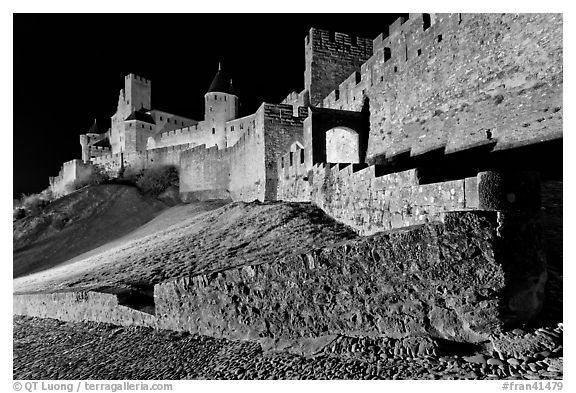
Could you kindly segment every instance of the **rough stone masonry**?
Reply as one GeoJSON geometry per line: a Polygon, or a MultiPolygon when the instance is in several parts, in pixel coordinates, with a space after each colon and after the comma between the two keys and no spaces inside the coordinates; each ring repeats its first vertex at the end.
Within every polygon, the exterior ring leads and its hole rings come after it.
{"type": "Polygon", "coordinates": [[[230,269],[159,284],[154,289],[154,310],[151,314],[113,301],[114,295],[31,294],[14,296],[14,312],[29,315],[147,325],[232,338],[295,342],[339,334],[396,337],[429,336],[457,341],[482,342],[503,329],[531,319],[540,312],[547,275],[545,246],[539,223],[540,191],[538,157],[531,156],[515,165],[520,171],[505,173],[501,166],[487,167],[495,152],[512,152],[524,147],[562,139],[562,15],[553,14],[410,14],[409,19],[401,18],[373,40],[313,28],[305,39],[305,89],[289,94],[281,104],[263,103],[256,113],[241,119],[222,117],[222,112],[238,99],[218,73],[206,96],[206,119],[202,122],[180,118],[166,129],[165,114],[151,110],[134,111],[126,99],[149,102],[150,82],[131,76],[126,78],[126,92],[121,94],[114,125],[108,135],[93,138],[104,149],[107,137],[112,147],[109,155],[99,153],[88,161],[114,170],[122,166],[147,168],[169,161],[180,168],[181,195],[189,200],[215,197],[249,201],[286,200],[315,203],[331,216],[367,236],[329,249],[312,250],[298,257],[230,269]],[[418,169],[410,164],[432,151],[441,153],[435,164],[446,161],[457,152],[471,152],[480,147],[484,152],[457,168],[443,168],[432,180],[420,178],[419,169],[431,163],[421,159],[418,169]],[[134,151],[113,155],[120,134],[130,130],[134,151]]]}

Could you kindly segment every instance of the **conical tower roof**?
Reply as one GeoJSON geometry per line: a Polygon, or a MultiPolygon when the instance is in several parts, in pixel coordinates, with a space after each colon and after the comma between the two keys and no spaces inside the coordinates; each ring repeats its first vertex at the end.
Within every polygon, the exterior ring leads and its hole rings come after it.
{"type": "Polygon", "coordinates": [[[221,69],[220,62],[219,64],[219,68],[207,92],[208,93],[214,92],[218,92],[230,94],[230,85],[228,80],[225,75],[221,69]]]}
{"type": "Polygon", "coordinates": [[[90,128],[88,132],[88,133],[92,133],[96,134],[99,133],[97,122],[96,118],[95,120],[94,118],[94,122],[90,128]]]}

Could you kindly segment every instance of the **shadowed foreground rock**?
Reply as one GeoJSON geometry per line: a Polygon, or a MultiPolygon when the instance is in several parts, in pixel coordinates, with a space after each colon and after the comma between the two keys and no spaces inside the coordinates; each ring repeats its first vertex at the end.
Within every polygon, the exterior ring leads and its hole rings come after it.
{"type": "Polygon", "coordinates": [[[122,325],[139,325],[206,335],[210,337],[259,341],[265,347],[306,354],[316,353],[331,343],[337,335],[389,338],[407,340],[423,353],[431,347],[427,338],[444,339],[457,342],[484,343],[506,328],[527,321],[541,309],[545,277],[545,258],[541,253],[539,229],[529,218],[505,213],[476,211],[447,213],[444,223],[434,223],[343,241],[301,254],[297,253],[264,263],[251,262],[154,285],[154,294],[140,297],[111,288],[90,292],[81,291],[18,295],[14,295],[14,313],[22,315],[57,318],[62,320],[107,322],[122,325]]]}
{"type": "Polygon", "coordinates": [[[318,337],[317,345],[322,346],[336,334],[399,338],[428,336],[460,342],[480,342],[488,340],[507,326],[520,323],[531,318],[540,310],[545,278],[545,259],[540,253],[538,226],[528,220],[493,212],[447,213],[444,224],[429,224],[352,240],[273,263],[238,268],[157,285],[155,289],[156,313],[159,327],[220,337],[261,340],[264,344],[306,352],[314,347],[309,338],[318,337]]]}

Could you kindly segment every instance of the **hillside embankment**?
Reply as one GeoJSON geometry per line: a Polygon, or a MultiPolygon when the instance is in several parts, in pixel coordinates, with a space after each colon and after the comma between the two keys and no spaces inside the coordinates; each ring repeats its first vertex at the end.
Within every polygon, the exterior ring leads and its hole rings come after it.
{"type": "MultiPolygon", "coordinates": [[[[14,293],[46,291],[53,292],[65,290],[96,290],[104,288],[124,288],[150,286],[171,279],[196,275],[203,272],[230,268],[234,266],[273,261],[288,256],[306,252],[315,247],[327,246],[357,236],[351,229],[332,220],[310,204],[285,203],[230,203],[213,201],[174,206],[164,210],[158,216],[158,210],[154,210],[155,218],[128,235],[82,255],[60,266],[16,279],[14,285],[14,293]]],[[[74,227],[68,231],[52,237],[46,236],[46,243],[53,248],[72,243],[78,238],[87,237],[74,227]],[[76,232],[64,242],[65,238],[74,228],[76,232]],[[59,241],[54,245],[53,238],[59,241]]],[[[105,224],[110,225],[110,230],[120,219],[106,219],[100,216],[97,223],[86,219],[83,225],[99,227],[90,229],[91,233],[106,232],[105,224]]],[[[115,211],[115,206],[110,206],[106,213],[111,214],[115,211]]],[[[141,215],[132,210],[134,215],[141,215]]]]}
{"type": "Polygon", "coordinates": [[[13,222],[13,277],[15,278],[54,267],[79,255],[124,236],[138,228],[169,207],[166,203],[156,199],[144,196],[134,187],[110,184],[84,188],[52,202],[40,214],[28,216],[13,222]]]}

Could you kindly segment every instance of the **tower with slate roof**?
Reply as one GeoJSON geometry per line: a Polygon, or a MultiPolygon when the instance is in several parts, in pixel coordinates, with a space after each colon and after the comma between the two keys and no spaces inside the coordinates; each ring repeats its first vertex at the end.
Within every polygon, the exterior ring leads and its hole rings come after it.
{"type": "Polygon", "coordinates": [[[235,94],[232,87],[232,83],[223,72],[219,63],[219,68],[205,96],[205,114],[204,118],[206,126],[213,139],[220,149],[226,148],[226,122],[237,118],[238,110],[238,98],[235,94]]]}

